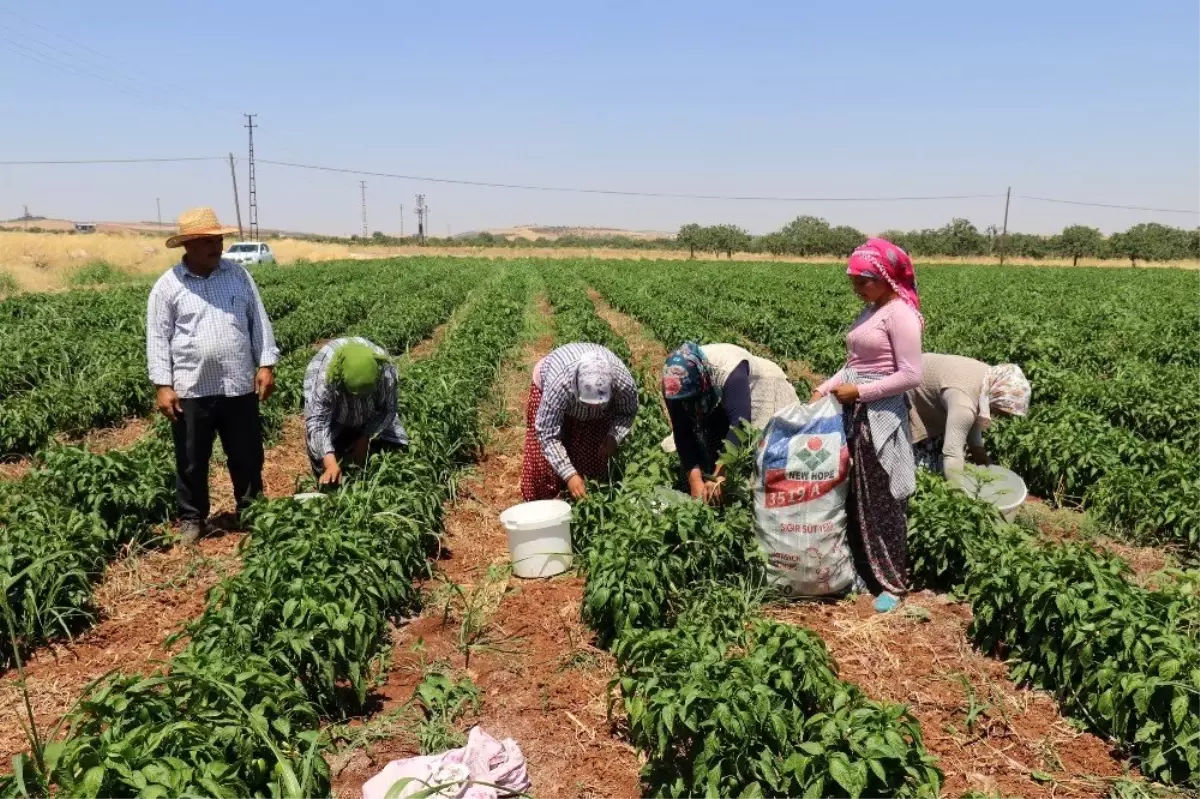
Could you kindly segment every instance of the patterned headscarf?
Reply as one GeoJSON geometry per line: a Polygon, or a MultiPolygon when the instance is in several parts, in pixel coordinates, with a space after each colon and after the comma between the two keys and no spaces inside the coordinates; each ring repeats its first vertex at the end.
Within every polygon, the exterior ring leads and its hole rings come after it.
{"type": "Polygon", "coordinates": [[[847,274],[885,280],[902,300],[914,309],[924,327],[924,319],[920,312],[920,301],[915,272],[912,260],[904,250],[888,241],[880,238],[870,238],[866,243],[855,249],[848,261],[847,274]]]}
{"type": "Polygon", "coordinates": [[[688,401],[689,408],[693,410],[696,423],[701,426],[703,421],[721,401],[721,389],[716,380],[712,366],[697,343],[687,341],[671,354],[665,362],[662,379],[663,397],[668,401],[688,401]]]}
{"type": "Polygon", "coordinates": [[[579,363],[576,369],[575,382],[576,397],[586,405],[601,406],[607,405],[611,398],[612,390],[612,368],[608,361],[599,357],[585,357],[579,363]]]}
{"type": "Polygon", "coordinates": [[[339,347],[332,357],[327,373],[327,384],[345,389],[352,394],[359,395],[367,394],[374,390],[380,374],[383,358],[371,348],[359,342],[350,341],[339,347]]]}
{"type": "Polygon", "coordinates": [[[979,414],[982,419],[990,421],[992,408],[1010,415],[1024,417],[1028,413],[1031,397],[1031,385],[1019,366],[1012,364],[1000,364],[989,368],[984,379],[979,400],[979,414]]]}

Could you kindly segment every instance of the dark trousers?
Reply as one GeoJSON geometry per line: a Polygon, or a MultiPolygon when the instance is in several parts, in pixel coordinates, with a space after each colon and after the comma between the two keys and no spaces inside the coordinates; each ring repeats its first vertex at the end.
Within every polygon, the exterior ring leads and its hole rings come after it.
{"type": "MultiPolygon", "coordinates": [[[[355,427],[345,427],[338,430],[333,437],[334,455],[344,468],[344,461],[349,457],[352,447],[363,435],[363,429],[355,427]]],[[[405,449],[402,445],[376,437],[369,443],[368,456],[372,453],[384,451],[397,451],[405,449]]],[[[324,472],[323,455],[317,459],[309,452],[310,463],[314,477],[318,479],[324,472]]]]}
{"type": "Polygon", "coordinates": [[[172,425],[177,471],[177,496],[181,520],[204,521],[209,513],[209,466],[215,437],[219,436],[226,455],[238,511],[242,510],[263,492],[262,472],[264,457],[258,397],[253,393],[235,397],[216,396],[181,399],[182,415],[172,425]]]}

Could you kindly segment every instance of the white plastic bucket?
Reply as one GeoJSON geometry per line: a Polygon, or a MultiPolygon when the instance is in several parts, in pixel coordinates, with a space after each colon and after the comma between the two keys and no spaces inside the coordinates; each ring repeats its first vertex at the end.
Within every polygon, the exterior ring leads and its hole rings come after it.
{"type": "Polygon", "coordinates": [[[1011,521],[1027,497],[1027,488],[1022,478],[1014,472],[1001,466],[991,465],[984,467],[968,467],[964,480],[965,487],[971,495],[997,506],[1005,518],[1011,521]]]}
{"type": "Polygon", "coordinates": [[[573,560],[570,529],[571,506],[563,500],[541,500],[519,504],[509,508],[500,515],[500,520],[507,532],[511,560],[514,574],[522,578],[541,578],[560,574],[571,567],[573,560]]]}

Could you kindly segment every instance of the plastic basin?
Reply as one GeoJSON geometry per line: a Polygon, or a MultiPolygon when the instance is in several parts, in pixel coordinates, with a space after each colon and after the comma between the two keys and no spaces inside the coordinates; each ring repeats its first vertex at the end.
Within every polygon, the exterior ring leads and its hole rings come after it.
{"type": "Polygon", "coordinates": [[[1014,472],[996,464],[984,467],[969,467],[963,481],[964,487],[969,494],[998,507],[1004,517],[1011,522],[1027,497],[1027,490],[1024,480],[1014,472]]]}
{"type": "Polygon", "coordinates": [[[500,520],[506,531],[514,575],[523,578],[542,578],[560,574],[571,567],[573,560],[570,528],[571,506],[563,500],[539,500],[510,507],[500,515],[500,520]]]}

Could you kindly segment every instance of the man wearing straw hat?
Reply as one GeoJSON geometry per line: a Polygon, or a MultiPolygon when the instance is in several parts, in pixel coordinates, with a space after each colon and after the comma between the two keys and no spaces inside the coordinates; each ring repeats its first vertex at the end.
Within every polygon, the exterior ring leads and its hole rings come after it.
{"type": "Polygon", "coordinates": [[[222,258],[223,236],[236,231],[221,226],[212,208],[196,208],[178,216],[178,233],[167,240],[166,247],[184,249],[182,260],[159,278],[149,296],[147,315],[147,352],[150,379],[157,388],[156,407],[171,421],[176,460],[181,542],[193,546],[204,532],[209,509],[208,470],[214,440],[218,435],[225,451],[239,513],[262,492],[263,446],[258,407],[274,390],[273,368],[279,357],[273,331],[254,281],[245,268],[222,258]]]}

